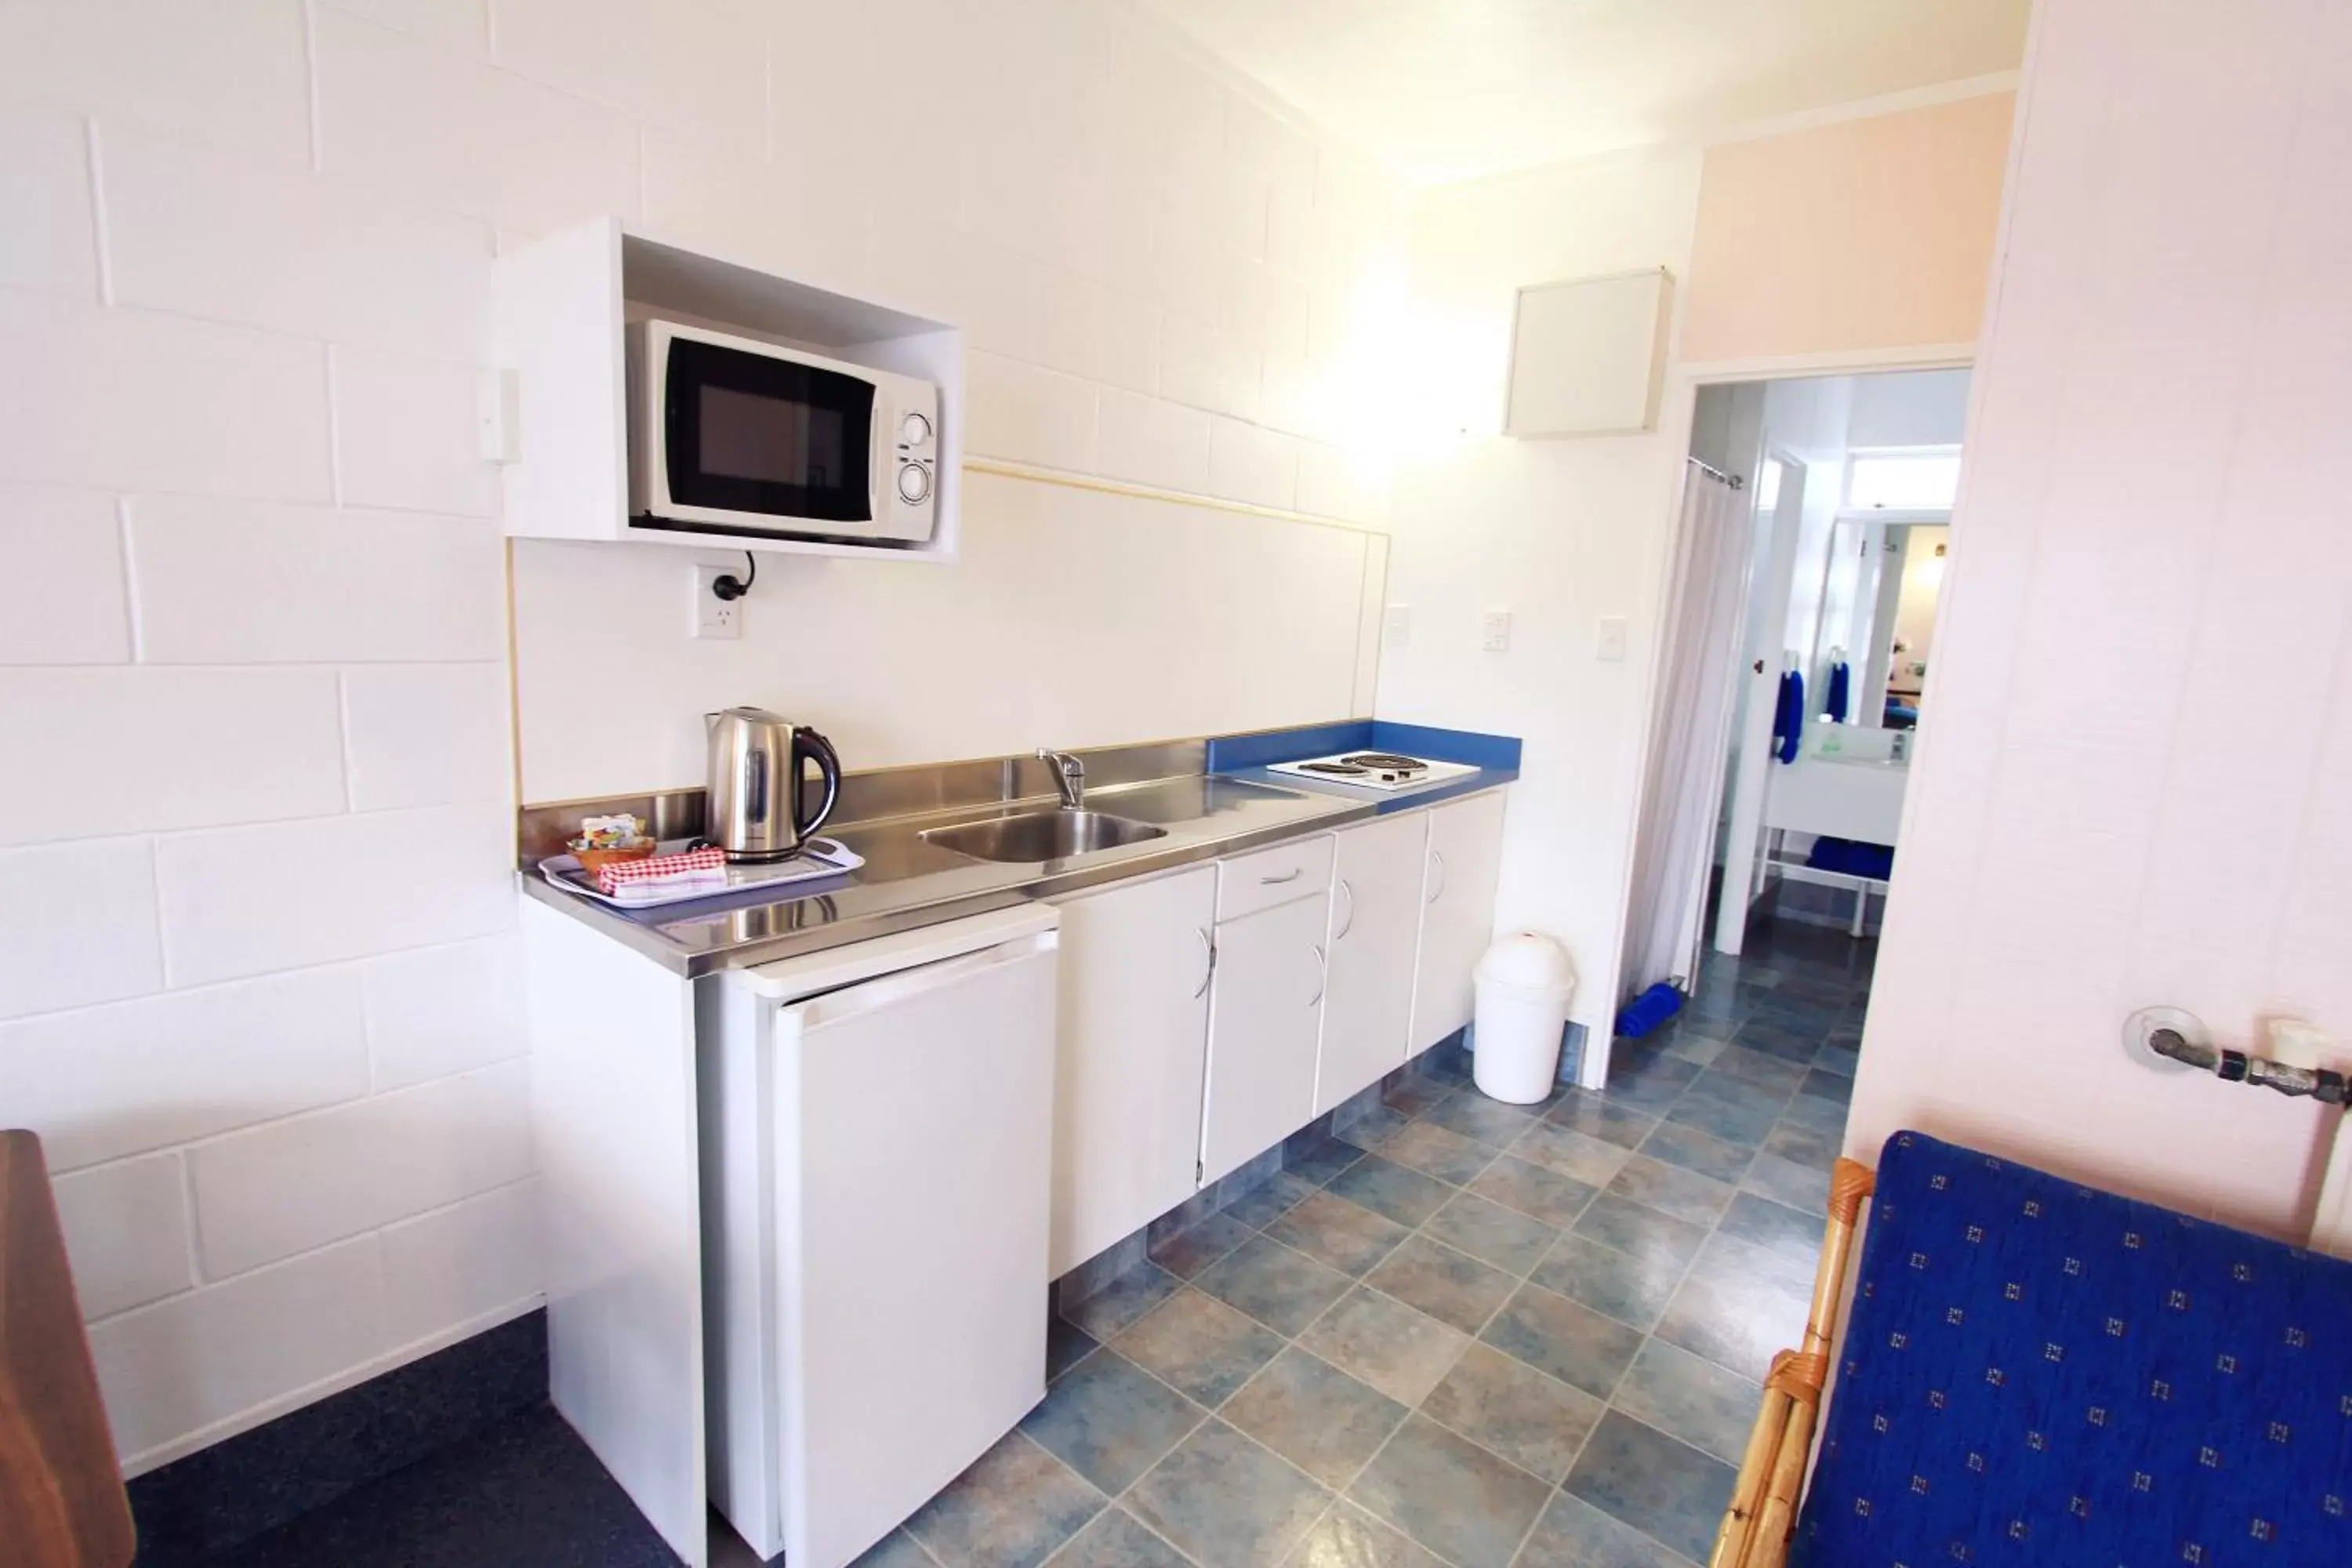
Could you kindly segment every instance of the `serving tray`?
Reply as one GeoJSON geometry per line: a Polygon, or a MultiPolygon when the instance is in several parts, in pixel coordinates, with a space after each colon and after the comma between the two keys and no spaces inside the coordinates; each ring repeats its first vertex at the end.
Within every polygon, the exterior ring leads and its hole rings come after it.
{"type": "MultiPolygon", "coordinates": [[[[865,864],[864,858],[833,839],[813,838],[800,855],[782,862],[731,864],[725,868],[725,886],[707,885],[683,889],[623,884],[614,895],[603,893],[574,855],[566,854],[539,860],[537,868],[548,882],[564,890],[613,908],[633,910],[723,898],[752,889],[771,889],[840,876],[865,864]]],[[[656,854],[678,853],[691,847],[693,839],[662,841],[656,854]]]]}

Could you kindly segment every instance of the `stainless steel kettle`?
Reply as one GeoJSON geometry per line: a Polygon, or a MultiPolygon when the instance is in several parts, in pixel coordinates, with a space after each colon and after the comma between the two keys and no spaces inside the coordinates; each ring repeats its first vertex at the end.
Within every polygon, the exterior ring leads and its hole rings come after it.
{"type": "Polygon", "coordinates": [[[740,707],[705,715],[709,737],[705,840],[725,850],[730,860],[758,862],[781,860],[795,855],[833,813],[838,799],[842,771],[835,748],[823,735],[761,709],[740,707]],[[803,815],[803,769],[812,761],[820,768],[824,785],[822,800],[814,812],[803,815]]]}

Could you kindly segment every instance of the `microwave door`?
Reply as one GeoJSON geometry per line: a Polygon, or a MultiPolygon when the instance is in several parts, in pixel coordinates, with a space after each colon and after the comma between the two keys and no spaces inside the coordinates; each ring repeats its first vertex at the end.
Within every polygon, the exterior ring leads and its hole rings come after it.
{"type": "Polygon", "coordinates": [[[882,434],[869,443],[867,472],[868,517],[879,521],[888,516],[887,485],[890,484],[895,470],[891,433],[896,427],[896,415],[877,387],[869,386],[871,427],[882,434]]]}
{"type": "Polygon", "coordinates": [[[681,337],[671,339],[665,386],[665,449],[672,502],[687,520],[763,517],[808,527],[812,532],[871,533],[877,513],[871,459],[877,389],[870,382],[815,365],[681,337]]]}

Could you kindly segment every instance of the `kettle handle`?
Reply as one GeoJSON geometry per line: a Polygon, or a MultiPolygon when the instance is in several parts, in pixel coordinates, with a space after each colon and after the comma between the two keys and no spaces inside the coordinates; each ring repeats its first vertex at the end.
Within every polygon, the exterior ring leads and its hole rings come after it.
{"type": "Polygon", "coordinates": [[[843,774],[836,752],[831,742],[818,731],[803,728],[793,731],[790,773],[793,783],[792,804],[796,838],[804,839],[823,826],[835,809],[843,774]],[[805,758],[817,762],[824,784],[823,799],[816,810],[804,822],[799,818],[801,764],[805,758]]]}

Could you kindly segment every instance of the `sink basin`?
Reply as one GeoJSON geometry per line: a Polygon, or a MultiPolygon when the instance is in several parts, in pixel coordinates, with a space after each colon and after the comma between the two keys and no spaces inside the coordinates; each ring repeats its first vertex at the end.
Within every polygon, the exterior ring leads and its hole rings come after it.
{"type": "Polygon", "coordinates": [[[1008,863],[1028,863],[1053,860],[1165,837],[1166,829],[1123,817],[1089,811],[1056,810],[1024,814],[925,831],[921,836],[929,843],[978,858],[1008,863]]]}

